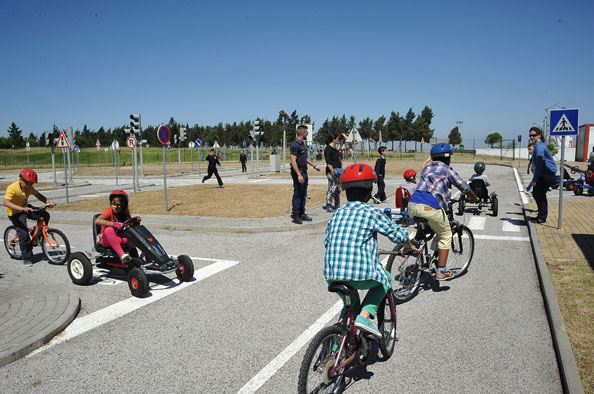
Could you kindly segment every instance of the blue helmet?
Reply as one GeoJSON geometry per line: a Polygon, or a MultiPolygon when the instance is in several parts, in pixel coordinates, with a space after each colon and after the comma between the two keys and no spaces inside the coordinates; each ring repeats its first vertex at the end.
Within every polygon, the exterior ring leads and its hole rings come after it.
{"type": "Polygon", "coordinates": [[[450,158],[453,152],[452,146],[447,143],[439,143],[434,145],[431,149],[430,153],[431,159],[435,160],[437,158],[450,158]]]}
{"type": "Polygon", "coordinates": [[[482,162],[479,162],[475,163],[474,168],[475,174],[476,172],[479,176],[480,175],[485,171],[485,163],[481,161],[482,162]]]}

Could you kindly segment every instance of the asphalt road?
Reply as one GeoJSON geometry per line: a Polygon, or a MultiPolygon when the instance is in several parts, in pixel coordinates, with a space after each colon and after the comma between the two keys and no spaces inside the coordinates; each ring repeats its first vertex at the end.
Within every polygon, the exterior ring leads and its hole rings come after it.
{"type": "MultiPolygon", "coordinates": [[[[153,230],[169,254],[186,254],[194,258],[197,271],[224,262],[234,262],[226,268],[202,280],[193,282],[179,290],[161,275],[151,275],[151,279],[164,284],[151,290],[157,301],[143,304],[142,300],[132,299],[125,282],[108,279],[83,287],[72,284],[64,266],[52,266],[43,260],[26,269],[0,251],[0,272],[21,276],[43,283],[60,284],[77,291],[83,306],[75,322],[95,319],[94,327],[60,343],[58,339],[33,354],[0,369],[0,393],[165,392],[234,393],[238,392],[285,393],[296,391],[299,366],[306,347],[290,347],[311,326],[336,304],[338,296],[327,292],[323,275],[324,227],[279,233],[234,234],[230,233],[153,230]],[[117,311],[124,306],[130,310],[119,317],[117,311]]],[[[562,393],[550,334],[513,172],[509,167],[489,166],[487,172],[500,201],[499,216],[474,215],[469,207],[461,221],[474,228],[476,243],[475,255],[467,275],[453,281],[429,284],[410,302],[398,307],[398,340],[393,357],[385,362],[372,358],[371,363],[354,371],[347,393],[393,392],[424,393],[562,393]]],[[[67,233],[72,245],[89,246],[91,239],[91,226],[61,224],[56,227],[67,233]]],[[[468,178],[473,170],[471,165],[454,165],[464,178],[468,178]]],[[[380,247],[391,248],[389,240],[380,239],[380,247]]],[[[0,226],[7,227],[8,220],[1,217],[0,226]]],[[[387,183],[391,188],[400,181],[394,180],[387,183]]]]}

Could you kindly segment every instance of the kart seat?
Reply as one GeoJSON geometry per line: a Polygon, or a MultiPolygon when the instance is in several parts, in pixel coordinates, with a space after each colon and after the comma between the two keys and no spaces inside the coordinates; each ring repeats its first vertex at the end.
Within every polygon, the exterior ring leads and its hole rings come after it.
{"type": "Polygon", "coordinates": [[[408,203],[411,197],[410,194],[407,189],[402,187],[398,187],[396,190],[395,197],[395,206],[396,208],[400,208],[401,213],[402,212],[407,210],[408,203]]]}
{"type": "Polygon", "coordinates": [[[471,189],[476,195],[476,196],[482,200],[485,200],[489,198],[489,196],[487,188],[483,179],[473,179],[469,184],[469,185],[471,189]]]}

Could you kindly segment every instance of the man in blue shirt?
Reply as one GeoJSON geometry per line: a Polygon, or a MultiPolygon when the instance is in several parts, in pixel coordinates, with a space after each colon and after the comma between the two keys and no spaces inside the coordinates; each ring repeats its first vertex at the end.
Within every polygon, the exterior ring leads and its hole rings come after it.
{"type": "Polygon", "coordinates": [[[453,275],[446,268],[447,259],[451,245],[452,234],[447,213],[447,204],[451,194],[450,188],[452,184],[462,192],[468,194],[471,202],[476,203],[479,199],[457,172],[450,167],[450,162],[453,151],[452,147],[446,143],[440,143],[433,146],[430,153],[431,159],[422,170],[417,187],[408,204],[408,210],[411,217],[420,217],[426,219],[430,227],[437,235],[439,239],[438,248],[438,268],[435,279],[440,280],[447,280],[453,275]]]}
{"type": "Polygon", "coordinates": [[[307,165],[310,165],[319,172],[320,168],[307,156],[307,152],[304,141],[307,137],[308,133],[308,129],[306,125],[299,125],[297,128],[297,136],[295,142],[294,140],[290,147],[291,177],[292,175],[294,191],[292,201],[292,222],[298,224],[302,224],[302,221],[309,221],[313,220],[309,216],[305,214],[305,206],[307,198],[308,177],[307,174],[307,165]]]}
{"type": "MultiPolygon", "coordinates": [[[[341,184],[347,195],[348,203],[335,211],[328,224],[324,243],[326,250],[325,256],[324,275],[328,285],[338,281],[358,290],[369,289],[355,322],[355,328],[380,337],[379,331],[371,319],[377,312],[380,303],[391,286],[392,277],[379,263],[377,245],[377,233],[384,235],[397,244],[404,244],[403,253],[418,251],[410,242],[406,231],[394,223],[378,208],[368,205],[367,202],[371,197],[373,186],[377,179],[375,172],[368,164],[358,163],[345,168],[341,176],[341,184]]],[[[360,301],[357,292],[352,300],[354,311],[359,311],[360,301]]],[[[344,296],[339,294],[343,300],[344,296]]]]}
{"type": "Polygon", "coordinates": [[[538,209],[538,214],[534,220],[540,224],[545,223],[548,215],[548,204],[546,194],[550,186],[556,183],[556,177],[557,167],[554,159],[547,146],[542,140],[542,132],[540,128],[536,127],[532,127],[529,131],[529,135],[531,142],[535,142],[532,154],[532,167],[533,177],[526,189],[528,191],[534,186],[532,194],[538,209]]]}

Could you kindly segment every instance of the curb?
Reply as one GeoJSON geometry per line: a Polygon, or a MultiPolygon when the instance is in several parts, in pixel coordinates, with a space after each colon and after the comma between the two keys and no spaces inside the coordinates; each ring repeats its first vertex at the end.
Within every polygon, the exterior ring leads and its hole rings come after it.
{"type": "Polygon", "coordinates": [[[563,388],[563,392],[567,394],[584,394],[584,391],[572,349],[564,324],[562,316],[541,248],[533,223],[528,220],[527,206],[523,204],[523,213],[528,226],[538,277],[544,304],[550,328],[555,352],[559,368],[561,383],[563,388]]]}
{"type": "Polygon", "coordinates": [[[25,356],[48,342],[59,333],[63,331],[74,319],[77,315],[80,309],[81,301],[77,294],[74,291],[70,290],[67,292],[68,296],[68,305],[65,311],[61,315],[62,319],[53,322],[31,338],[30,343],[22,348],[4,354],[0,354],[0,368],[25,356]]]}

